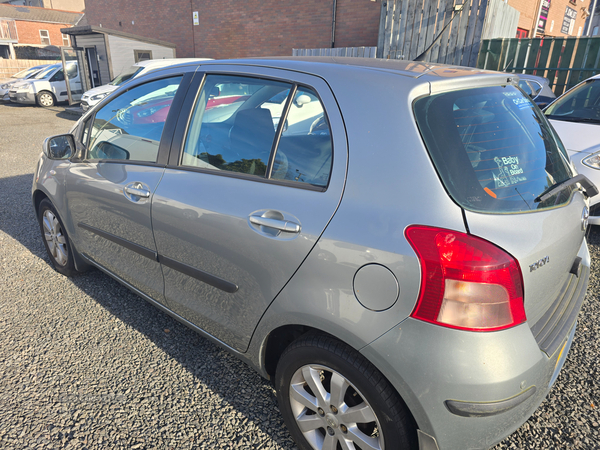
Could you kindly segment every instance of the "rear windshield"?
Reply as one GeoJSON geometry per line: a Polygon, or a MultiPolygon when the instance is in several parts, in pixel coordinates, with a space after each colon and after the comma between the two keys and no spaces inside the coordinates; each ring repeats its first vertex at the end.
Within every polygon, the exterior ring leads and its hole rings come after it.
{"type": "Polygon", "coordinates": [[[573,177],[564,148],[539,110],[530,99],[514,86],[497,86],[456,91],[421,98],[414,102],[414,109],[419,129],[436,168],[447,190],[457,203],[467,209],[480,212],[501,213],[514,213],[550,208],[567,203],[575,187],[571,186],[557,192],[547,200],[540,202],[539,197],[553,186],[573,177]]]}

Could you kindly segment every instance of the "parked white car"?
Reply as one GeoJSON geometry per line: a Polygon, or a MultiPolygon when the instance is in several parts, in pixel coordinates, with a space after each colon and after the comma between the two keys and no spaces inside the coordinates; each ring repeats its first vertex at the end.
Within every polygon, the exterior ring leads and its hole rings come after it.
{"type": "MultiPolygon", "coordinates": [[[[15,84],[10,88],[9,93],[10,101],[25,104],[37,104],[44,107],[49,107],[54,105],[59,102],[68,101],[68,95],[66,82],[62,64],[58,63],[49,66],[30,79],[15,84]]],[[[73,94],[81,94],[81,79],[77,64],[73,62],[67,64],[68,76],[73,94]]]]}
{"type": "Polygon", "coordinates": [[[44,64],[31,67],[27,68],[15,74],[8,78],[0,80],[0,100],[5,101],[10,101],[9,95],[9,91],[11,87],[15,84],[33,77],[43,70],[44,68],[48,67],[48,64],[44,64]]]}
{"type": "MultiPolygon", "coordinates": [[[[600,185],[600,75],[596,75],[582,82],[568,91],[546,108],[544,112],[558,134],[564,145],[574,166],[579,173],[584,175],[597,185],[600,185]]],[[[590,211],[589,224],[600,225],[600,195],[590,199],[590,211]]]]}
{"type": "Polygon", "coordinates": [[[88,90],[82,95],[81,102],[81,108],[86,111],[93,107],[109,94],[117,89],[119,86],[132,79],[145,74],[152,70],[159,68],[181,63],[200,61],[207,60],[207,58],[173,58],[169,59],[158,59],[141,61],[129,67],[124,70],[108,84],[104,85],[88,90]]]}

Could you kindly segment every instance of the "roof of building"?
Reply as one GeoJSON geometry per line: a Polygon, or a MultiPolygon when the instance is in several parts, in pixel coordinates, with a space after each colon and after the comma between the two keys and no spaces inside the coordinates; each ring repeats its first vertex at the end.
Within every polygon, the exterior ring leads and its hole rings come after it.
{"type": "Polygon", "coordinates": [[[65,24],[77,25],[85,14],[79,12],[67,11],[25,6],[19,6],[4,4],[0,4],[0,18],[28,21],[65,24]]]}
{"type": "Polygon", "coordinates": [[[88,35],[96,33],[121,37],[164,46],[167,47],[175,48],[177,44],[161,40],[141,36],[111,29],[87,25],[80,24],[74,27],[61,29],[62,33],[76,36],[83,35],[88,35]]]}

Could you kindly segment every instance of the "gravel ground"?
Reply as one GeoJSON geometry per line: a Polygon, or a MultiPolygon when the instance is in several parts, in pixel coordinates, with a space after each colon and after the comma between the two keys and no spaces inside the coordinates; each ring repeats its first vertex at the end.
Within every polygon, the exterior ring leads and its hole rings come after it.
{"type": "MultiPolygon", "coordinates": [[[[198,449],[296,449],[280,417],[272,387],[247,366],[134,295],[96,269],[69,280],[53,270],[46,255],[30,202],[32,174],[45,136],[67,132],[75,120],[60,107],[46,108],[0,104],[0,297],[0,449],[61,448],[198,449]]],[[[546,401],[526,424],[494,449],[600,449],[600,394],[598,361],[600,308],[598,304],[600,285],[597,276],[592,274],[588,296],[582,311],[574,343],[563,370],[546,401]]],[[[588,235],[595,273],[600,255],[600,226],[588,235]]]]}

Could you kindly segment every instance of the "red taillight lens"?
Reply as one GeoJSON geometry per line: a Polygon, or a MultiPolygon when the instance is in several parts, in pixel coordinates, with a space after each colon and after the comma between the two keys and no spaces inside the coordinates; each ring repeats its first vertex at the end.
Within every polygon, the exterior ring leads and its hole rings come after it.
{"type": "Polygon", "coordinates": [[[406,229],[405,235],[420,259],[422,274],[420,295],[411,317],[444,326],[473,331],[492,331],[504,329],[526,322],[523,300],[523,288],[521,271],[518,263],[511,255],[487,241],[464,233],[438,228],[422,226],[411,226],[406,229]]]}

